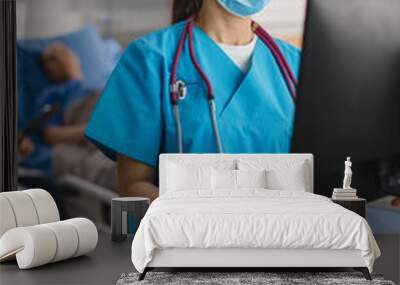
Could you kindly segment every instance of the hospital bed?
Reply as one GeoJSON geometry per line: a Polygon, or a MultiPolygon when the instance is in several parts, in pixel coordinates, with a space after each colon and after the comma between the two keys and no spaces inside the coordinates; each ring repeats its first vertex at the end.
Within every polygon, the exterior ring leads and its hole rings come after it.
{"type": "MultiPolygon", "coordinates": [[[[309,154],[281,155],[240,154],[208,155],[187,154],[183,155],[165,154],[160,156],[160,197],[154,201],[140,225],[134,239],[132,246],[132,262],[140,273],[139,280],[143,279],[147,271],[157,268],[235,268],[242,271],[251,268],[289,267],[294,268],[314,267],[323,268],[351,267],[362,271],[366,279],[370,279],[374,259],[381,255],[365,219],[335,204],[326,197],[313,194],[313,156],[309,154]],[[261,170],[278,174],[283,185],[291,185],[292,191],[268,189],[268,182],[272,176],[268,176],[266,188],[260,189],[237,189],[223,193],[215,188],[215,169],[227,171],[225,174],[243,170],[256,172],[261,170]],[[205,172],[208,167],[212,167],[213,191],[204,190],[205,172]],[[187,169],[201,170],[197,174],[191,175],[187,169]]],[[[239,171],[235,182],[239,183],[239,171]]],[[[275,180],[273,187],[279,188],[275,180]]]]}

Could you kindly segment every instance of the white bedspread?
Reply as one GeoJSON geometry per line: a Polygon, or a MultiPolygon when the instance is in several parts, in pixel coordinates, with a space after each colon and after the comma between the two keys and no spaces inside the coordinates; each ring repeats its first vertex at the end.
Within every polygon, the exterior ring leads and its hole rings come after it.
{"type": "Polygon", "coordinates": [[[367,267],[372,272],[374,260],[381,254],[366,220],[354,213],[339,206],[323,196],[303,192],[248,189],[232,192],[222,192],[216,197],[203,192],[200,196],[197,191],[188,191],[168,193],[154,201],[143,219],[134,238],[132,246],[132,261],[136,269],[141,273],[151,260],[155,249],[176,248],[260,248],[343,249],[359,249],[367,267]]]}

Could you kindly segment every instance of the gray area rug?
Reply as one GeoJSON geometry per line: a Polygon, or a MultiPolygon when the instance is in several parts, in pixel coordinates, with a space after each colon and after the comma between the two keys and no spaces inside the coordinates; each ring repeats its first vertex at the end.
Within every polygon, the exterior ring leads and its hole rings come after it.
{"type": "Polygon", "coordinates": [[[311,272],[148,272],[144,280],[138,282],[138,273],[134,273],[122,274],[116,285],[131,285],[138,284],[142,285],[149,284],[155,284],[159,285],[168,284],[174,285],[195,284],[231,285],[240,284],[251,284],[284,285],[311,284],[344,285],[348,284],[389,285],[395,285],[395,283],[383,279],[383,277],[378,275],[372,275],[373,281],[366,280],[360,272],[321,272],[317,273],[311,272]]]}

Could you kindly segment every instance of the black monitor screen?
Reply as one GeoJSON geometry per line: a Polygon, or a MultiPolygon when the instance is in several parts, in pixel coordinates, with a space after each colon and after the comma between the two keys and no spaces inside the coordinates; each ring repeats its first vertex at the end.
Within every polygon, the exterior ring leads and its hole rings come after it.
{"type": "Polygon", "coordinates": [[[305,153],[314,153],[316,173],[335,173],[326,184],[316,182],[316,186],[320,185],[316,192],[325,193],[332,190],[327,187],[340,186],[340,172],[343,168],[343,162],[347,156],[351,156],[355,170],[365,168],[372,161],[383,158],[391,158],[400,152],[400,0],[309,0],[308,4],[297,108],[292,146],[292,152],[305,153]]]}

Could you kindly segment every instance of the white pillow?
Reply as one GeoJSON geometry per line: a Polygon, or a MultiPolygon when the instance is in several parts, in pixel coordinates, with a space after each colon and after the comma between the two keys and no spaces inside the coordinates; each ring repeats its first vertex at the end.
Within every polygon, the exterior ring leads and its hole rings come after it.
{"type": "Polygon", "coordinates": [[[267,188],[267,178],[266,171],[265,169],[263,170],[236,170],[237,188],[267,188]]]}
{"type": "Polygon", "coordinates": [[[306,174],[305,163],[300,163],[294,164],[289,168],[277,169],[273,169],[267,170],[267,189],[280,190],[301,191],[305,192],[307,187],[306,174]]]}
{"type": "Polygon", "coordinates": [[[207,167],[190,165],[177,164],[172,162],[167,165],[168,169],[167,171],[168,175],[167,180],[167,185],[168,191],[177,191],[194,190],[194,189],[201,190],[199,189],[212,190],[211,175],[211,167],[207,167]]]}
{"type": "Polygon", "coordinates": [[[212,171],[212,179],[213,189],[216,190],[222,189],[227,190],[236,190],[236,184],[237,186],[236,177],[236,170],[224,169],[217,169],[213,168],[212,171]]]}
{"type": "Polygon", "coordinates": [[[267,188],[267,178],[265,170],[238,170],[220,169],[216,169],[212,168],[212,177],[213,189],[218,191],[221,190],[236,190],[242,188],[267,188]]]}

